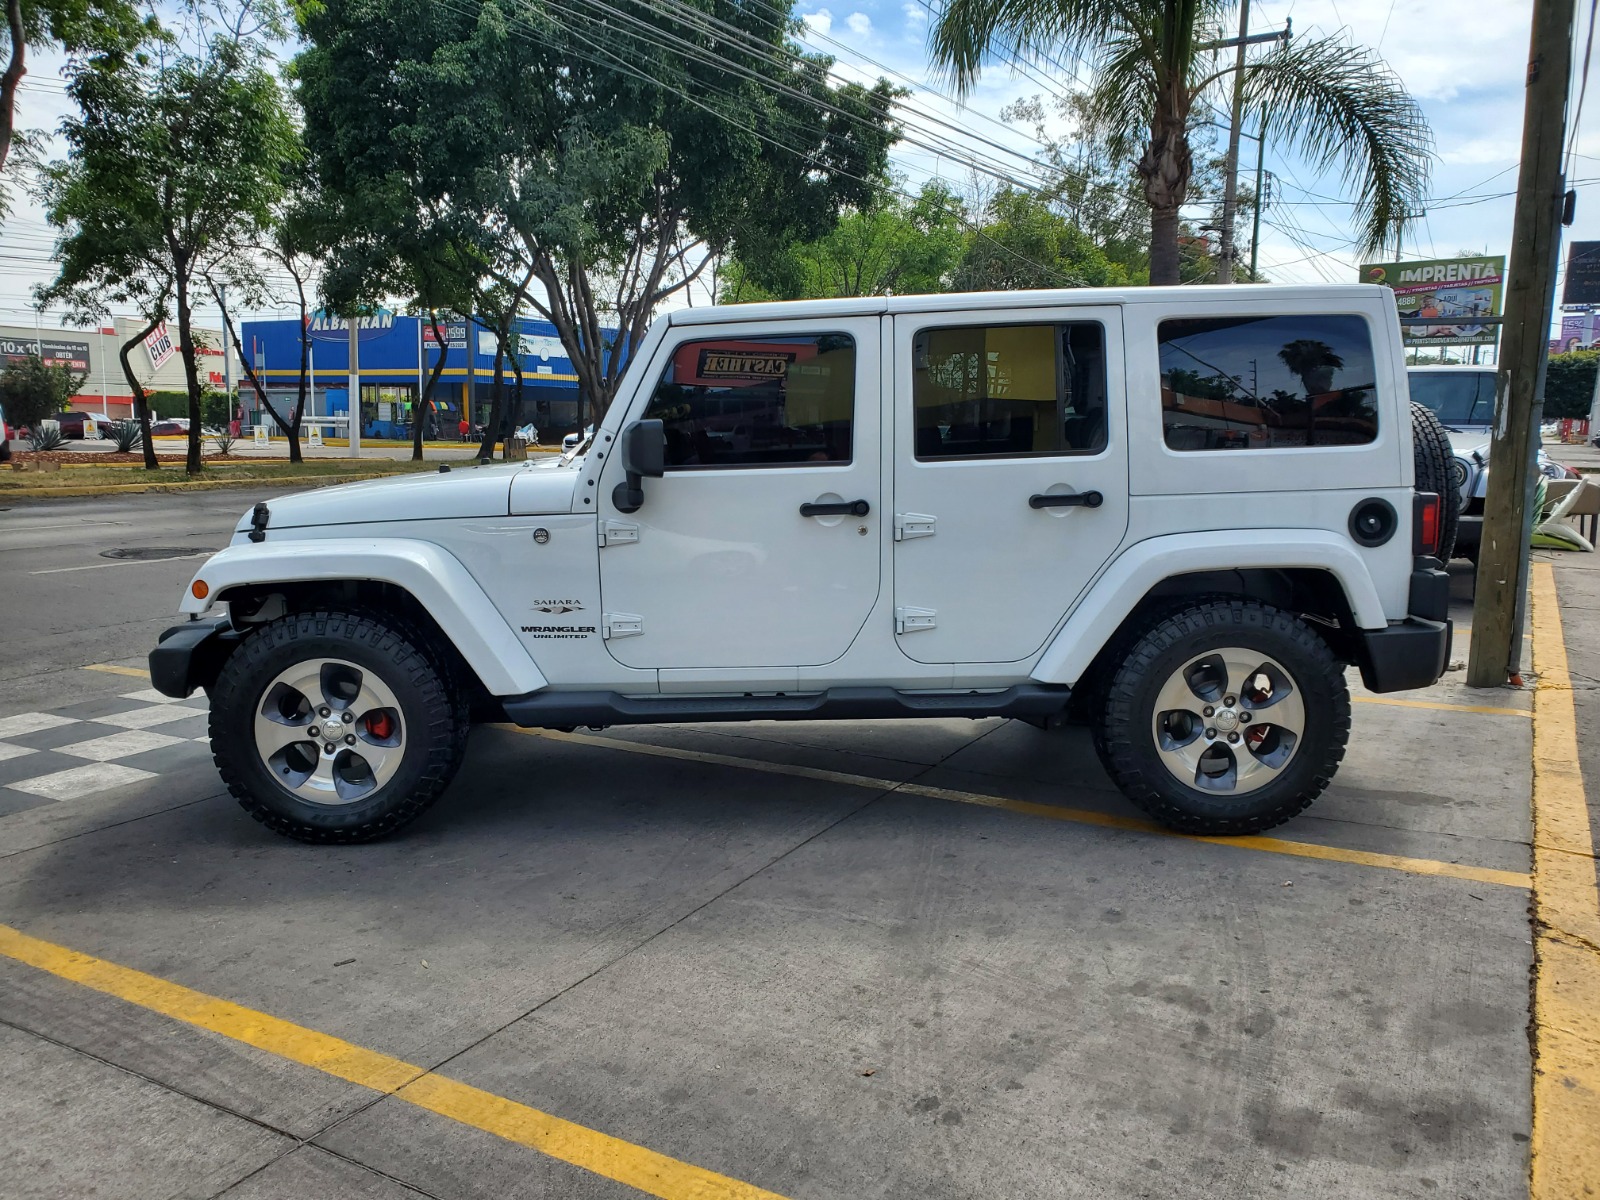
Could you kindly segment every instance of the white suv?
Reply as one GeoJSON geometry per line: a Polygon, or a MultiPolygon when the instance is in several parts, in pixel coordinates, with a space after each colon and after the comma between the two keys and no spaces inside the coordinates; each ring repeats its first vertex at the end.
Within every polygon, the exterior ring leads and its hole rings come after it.
{"type": "Polygon", "coordinates": [[[1399,330],[1388,290],[1354,286],[1093,290],[873,298],[684,310],[659,319],[642,341],[588,452],[558,470],[511,463],[339,487],[256,504],[229,546],[201,567],[181,605],[191,622],[168,631],[150,657],[154,684],[173,697],[208,689],[215,760],[236,798],[271,829],[309,841],[357,841],[385,834],[419,814],[453,777],[474,719],[559,728],[649,722],[1007,716],[1049,727],[1075,715],[1091,722],[1104,763],[1134,804],[1174,829],[1237,834],[1269,828],[1302,811],[1330,781],[1349,735],[1348,663],[1375,692],[1423,687],[1440,677],[1450,645],[1438,495],[1412,485],[1447,477],[1441,437],[1414,440],[1399,330]]]}

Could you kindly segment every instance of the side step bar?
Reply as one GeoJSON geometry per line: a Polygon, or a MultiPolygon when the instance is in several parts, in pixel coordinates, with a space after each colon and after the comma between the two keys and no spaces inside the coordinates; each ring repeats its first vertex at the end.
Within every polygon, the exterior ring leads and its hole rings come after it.
{"type": "Polygon", "coordinates": [[[1039,721],[1062,713],[1070,697],[1070,689],[1062,685],[1026,684],[995,691],[903,692],[888,687],[848,687],[801,695],[699,696],[629,696],[607,691],[542,691],[501,701],[508,721],[524,727],[564,728],[652,723],[769,720],[857,720],[926,717],[1008,717],[1039,721]]]}

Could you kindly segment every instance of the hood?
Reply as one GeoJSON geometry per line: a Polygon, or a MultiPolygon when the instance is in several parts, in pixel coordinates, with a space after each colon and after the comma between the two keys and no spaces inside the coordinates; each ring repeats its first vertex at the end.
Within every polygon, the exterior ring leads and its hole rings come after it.
{"type": "MultiPolygon", "coordinates": [[[[523,463],[482,466],[456,466],[447,472],[427,472],[339,485],[279,497],[266,503],[270,512],[269,530],[439,518],[500,517],[508,515],[512,480],[529,469],[523,463]]],[[[250,513],[246,513],[235,529],[237,533],[250,529],[250,513]]]]}

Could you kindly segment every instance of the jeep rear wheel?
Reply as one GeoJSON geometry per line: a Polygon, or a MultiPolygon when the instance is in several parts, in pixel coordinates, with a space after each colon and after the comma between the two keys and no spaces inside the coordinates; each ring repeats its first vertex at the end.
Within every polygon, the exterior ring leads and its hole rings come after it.
{"type": "Polygon", "coordinates": [[[252,633],[226,661],[211,695],[210,737],[215,761],[228,787],[246,811],[274,831],[308,842],[357,842],[375,839],[400,828],[427,808],[454,775],[463,755],[468,723],[464,704],[449,686],[446,675],[410,636],[372,617],[339,612],[289,614],[252,633]]]}
{"type": "Polygon", "coordinates": [[[1184,832],[1204,834],[1250,834],[1281,824],[1306,809],[1327,785],[1344,752],[1350,725],[1349,698],[1341,666],[1315,631],[1288,613],[1253,600],[1219,600],[1196,604],[1159,620],[1134,643],[1110,682],[1096,728],[1096,745],[1106,769],[1133,803],[1162,824],[1184,832]]]}

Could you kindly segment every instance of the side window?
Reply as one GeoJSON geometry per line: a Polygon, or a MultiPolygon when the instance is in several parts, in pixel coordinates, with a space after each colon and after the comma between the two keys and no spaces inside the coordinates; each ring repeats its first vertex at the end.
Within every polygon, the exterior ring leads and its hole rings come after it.
{"type": "Polygon", "coordinates": [[[1258,449],[1367,444],[1377,438],[1378,422],[1374,359],[1368,323],[1356,315],[1305,315],[1165,320],[1158,331],[1164,437],[1168,448],[1183,451],[1258,449]]]}
{"type": "Polygon", "coordinates": [[[913,396],[916,457],[925,461],[987,456],[1093,454],[1107,445],[1107,404],[1104,329],[1099,323],[1085,321],[1049,324],[941,327],[921,330],[915,336],[913,396]]]}
{"type": "Polygon", "coordinates": [[[802,464],[847,464],[851,461],[856,362],[855,342],[848,334],[827,334],[713,338],[680,343],[656,386],[644,416],[664,421],[667,467],[684,469],[802,464]]]}

